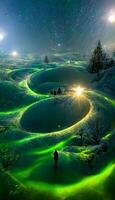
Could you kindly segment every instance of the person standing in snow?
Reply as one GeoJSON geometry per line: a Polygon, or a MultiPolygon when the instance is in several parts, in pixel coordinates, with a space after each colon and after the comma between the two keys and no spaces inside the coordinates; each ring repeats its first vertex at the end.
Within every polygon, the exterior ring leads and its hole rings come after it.
{"type": "Polygon", "coordinates": [[[59,155],[58,157],[58,151],[56,149],[54,152],[54,166],[56,170],[58,167],[58,159],[59,155]]]}

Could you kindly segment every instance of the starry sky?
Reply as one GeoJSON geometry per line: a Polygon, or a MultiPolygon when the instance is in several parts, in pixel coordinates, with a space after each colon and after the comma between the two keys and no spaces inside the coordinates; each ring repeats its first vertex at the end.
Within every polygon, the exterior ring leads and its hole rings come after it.
{"type": "Polygon", "coordinates": [[[0,0],[0,31],[5,32],[5,39],[0,42],[0,50],[9,51],[14,49],[18,51],[25,52],[37,52],[41,54],[48,52],[49,53],[55,50],[60,51],[66,51],[68,50],[73,51],[77,51],[81,53],[87,53],[91,51],[94,47],[97,41],[100,39],[105,47],[114,48],[115,38],[115,24],[110,24],[107,19],[111,11],[115,13],[115,0],[0,0]]]}

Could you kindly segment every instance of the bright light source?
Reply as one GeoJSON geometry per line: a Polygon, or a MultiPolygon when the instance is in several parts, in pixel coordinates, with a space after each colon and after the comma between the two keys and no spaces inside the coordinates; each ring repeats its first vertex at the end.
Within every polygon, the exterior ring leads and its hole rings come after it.
{"type": "Polygon", "coordinates": [[[112,14],[108,17],[108,21],[111,23],[115,23],[115,14],[112,14]]]}
{"type": "Polygon", "coordinates": [[[70,64],[72,62],[69,60],[68,59],[67,64],[70,64]]]}
{"type": "Polygon", "coordinates": [[[14,51],[10,54],[14,57],[17,57],[18,55],[19,54],[15,51],[14,51]]]}
{"type": "Polygon", "coordinates": [[[59,47],[61,47],[61,44],[59,43],[56,45],[59,47]]]}
{"type": "Polygon", "coordinates": [[[0,32],[0,41],[2,41],[4,39],[5,35],[4,33],[0,32]]]}
{"type": "Polygon", "coordinates": [[[73,89],[76,93],[79,97],[83,92],[84,90],[85,89],[79,86],[78,87],[73,89]]]}

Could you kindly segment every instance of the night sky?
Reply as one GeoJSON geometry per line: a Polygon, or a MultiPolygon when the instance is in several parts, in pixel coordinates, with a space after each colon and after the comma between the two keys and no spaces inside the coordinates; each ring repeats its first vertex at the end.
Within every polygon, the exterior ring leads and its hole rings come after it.
{"type": "Polygon", "coordinates": [[[0,0],[0,31],[5,32],[5,37],[3,41],[0,41],[0,48],[5,51],[9,51],[14,49],[21,52],[36,52],[41,53],[50,52],[55,49],[65,51],[69,50],[74,51],[78,51],[82,53],[86,53],[91,51],[97,41],[100,39],[106,48],[114,48],[115,38],[115,23],[109,23],[108,18],[111,13],[115,13],[115,0],[0,0]]]}

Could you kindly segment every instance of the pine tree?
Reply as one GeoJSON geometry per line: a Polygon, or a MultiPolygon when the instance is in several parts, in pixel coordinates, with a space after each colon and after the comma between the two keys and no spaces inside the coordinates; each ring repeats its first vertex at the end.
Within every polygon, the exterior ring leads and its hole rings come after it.
{"type": "Polygon", "coordinates": [[[113,67],[115,63],[113,59],[111,57],[110,61],[109,59],[108,68],[113,67]]]}
{"type": "Polygon", "coordinates": [[[54,91],[53,93],[55,97],[57,94],[55,90],[54,91]]]}
{"type": "Polygon", "coordinates": [[[98,44],[94,51],[92,56],[90,60],[90,65],[89,63],[88,71],[91,73],[97,73],[97,77],[99,80],[100,76],[100,72],[104,67],[104,63],[106,58],[104,57],[106,57],[103,51],[102,46],[100,41],[98,41],[98,44]]]}
{"type": "Polygon", "coordinates": [[[113,58],[115,58],[115,50],[112,54],[113,58]]]}
{"type": "Polygon", "coordinates": [[[49,64],[49,60],[48,56],[45,56],[44,62],[45,64],[49,64]]]}
{"type": "Polygon", "coordinates": [[[60,95],[62,94],[62,92],[61,88],[58,88],[57,94],[60,95]]]}

